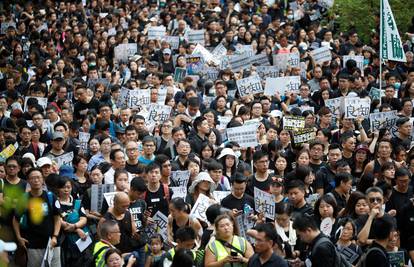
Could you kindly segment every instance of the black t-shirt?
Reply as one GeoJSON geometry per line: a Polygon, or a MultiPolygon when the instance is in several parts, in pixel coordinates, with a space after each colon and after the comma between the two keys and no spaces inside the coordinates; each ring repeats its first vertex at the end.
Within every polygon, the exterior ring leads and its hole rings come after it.
{"type": "Polygon", "coordinates": [[[53,235],[54,229],[54,216],[60,216],[60,204],[53,193],[49,193],[49,198],[47,192],[43,190],[41,197],[35,197],[29,192],[27,195],[29,202],[33,203],[33,199],[41,199],[41,205],[42,213],[43,214],[39,215],[39,211],[36,208],[37,205],[32,205],[31,211],[27,210],[17,219],[20,221],[24,221],[27,222],[20,225],[20,229],[23,237],[29,241],[27,247],[33,249],[42,249],[46,248],[49,238],[53,235]],[[33,222],[30,213],[34,212],[37,216],[41,216],[42,218],[41,222],[33,222]]]}
{"type": "Polygon", "coordinates": [[[394,209],[397,211],[397,214],[400,214],[401,210],[404,208],[407,203],[410,203],[410,200],[413,196],[413,191],[411,187],[409,187],[407,192],[403,193],[399,192],[394,189],[393,188],[392,193],[389,199],[386,203],[386,209],[384,210],[388,211],[394,209]]]}
{"type": "Polygon", "coordinates": [[[365,266],[385,267],[389,267],[390,266],[388,253],[387,252],[383,247],[374,241],[371,247],[375,247],[379,249],[373,250],[372,250],[367,254],[365,262],[365,266]]]}
{"type": "Polygon", "coordinates": [[[163,184],[160,184],[159,188],[156,192],[152,192],[148,190],[147,189],[145,197],[145,201],[147,204],[147,209],[151,211],[151,217],[154,216],[157,211],[161,211],[164,215],[168,216],[169,212],[169,202],[173,193],[171,189],[169,188],[168,187],[169,193],[169,198],[167,199],[164,191],[164,187],[163,184]]]}
{"type": "Polygon", "coordinates": [[[140,199],[130,203],[129,210],[134,221],[135,221],[137,229],[139,230],[143,230],[144,226],[144,213],[146,209],[147,205],[145,201],[140,199]]]}
{"type": "MultiPolygon", "coordinates": [[[[7,198],[11,198],[12,203],[13,202],[17,202],[18,201],[18,197],[16,196],[16,192],[21,194],[17,194],[19,196],[24,193],[26,189],[27,183],[25,180],[21,179],[20,180],[17,184],[11,184],[7,179],[3,179],[3,185],[0,189],[0,193],[3,193],[3,199],[7,198]]],[[[12,211],[2,210],[6,207],[2,206],[0,206],[1,211],[0,212],[0,223],[5,224],[11,227],[12,226],[12,222],[14,211],[12,211]]]]}
{"type": "Polygon", "coordinates": [[[236,209],[240,211],[243,211],[244,204],[248,204],[253,210],[254,206],[254,199],[250,195],[244,194],[242,198],[241,199],[237,199],[237,198],[232,195],[234,194],[230,194],[223,199],[222,198],[221,204],[223,207],[231,210],[234,209],[236,209]]]}
{"type": "Polygon", "coordinates": [[[322,166],[318,172],[316,174],[316,178],[314,184],[315,189],[319,189],[323,188],[325,194],[331,192],[335,187],[335,173],[333,173],[329,166],[322,166]]]}
{"type": "MultiPolygon", "coordinates": [[[[355,221],[355,225],[357,226],[358,235],[362,229],[366,223],[366,222],[368,219],[369,215],[365,214],[367,215],[362,215],[358,217],[355,221]]],[[[397,229],[397,224],[396,219],[392,216],[386,213],[383,214],[384,218],[386,218],[392,221],[395,229],[397,229]]],[[[375,239],[375,236],[373,232],[373,228],[371,227],[369,234],[369,239],[375,239]]]]}
{"type": "Polygon", "coordinates": [[[130,165],[127,161],[126,164],[125,168],[129,173],[134,174],[138,174],[140,172],[138,167],[138,163],[134,165],[130,165]]]}
{"type": "Polygon", "coordinates": [[[258,181],[255,177],[255,175],[254,175],[250,177],[249,180],[248,184],[246,188],[246,194],[247,194],[253,197],[254,195],[254,187],[266,192],[269,192],[270,188],[271,176],[269,175],[267,179],[264,181],[258,181]]]}

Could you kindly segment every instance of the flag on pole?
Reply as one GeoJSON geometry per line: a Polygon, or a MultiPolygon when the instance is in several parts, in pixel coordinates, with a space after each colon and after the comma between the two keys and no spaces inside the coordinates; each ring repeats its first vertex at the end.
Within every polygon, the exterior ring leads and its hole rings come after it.
{"type": "Polygon", "coordinates": [[[388,0],[381,0],[381,46],[381,58],[385,60],[389,60],[401,62],[406,62],[406,58],[405,53],[403,49],[402,43],[392,11],[390,6],[388,0]]]}

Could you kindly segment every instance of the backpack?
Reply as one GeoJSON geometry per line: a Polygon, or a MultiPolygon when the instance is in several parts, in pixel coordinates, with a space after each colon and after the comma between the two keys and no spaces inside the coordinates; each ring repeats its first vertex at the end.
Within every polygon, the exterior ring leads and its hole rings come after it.
{"type": "Polygon", "coordinates": [[[366,267],[366,260],[367,256],[370,252],[375,251],[373,250],[379,251],[385,256],[386,256],[382,250],[380,248],[376,247],[372,247],[370,248],[362,255],[360,259],[356,265],[356,267],[366,267]]]}
{"type": "MultiPolygon", "coordinates": [[[[352,264],[348,262],[344,256],[340,253],[336,247],[335,245],[335,265],[332,267],[352,267],[352,264]]],[[[312,249],[312,255],[315,254],[317,247],[321,245],[323,243],[328,242],[332,243],[330,239],[328,237],[324,236],[323,236],[317,240],[312,249]]]]}
{"type": "MultiPolygon", "coordinates": [[[[167,184],[161,183],[161,184],[163,187],[164,195],[164,199],[166,199],[169,205],[170,199],[170,195],[169,188],[167,184]]],[[[145,200],[147,196],[147,191],[145,191],[144,194],[143,199],[145,200]]]]}

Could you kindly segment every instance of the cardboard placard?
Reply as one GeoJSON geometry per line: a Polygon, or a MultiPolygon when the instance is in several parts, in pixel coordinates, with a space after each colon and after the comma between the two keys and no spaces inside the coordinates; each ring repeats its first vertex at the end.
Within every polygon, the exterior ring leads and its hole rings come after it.
{"type": "Polygon", "coordinates": [[[254,187],[254,194],[255,208],[256,212],[262,213],[263,212],[266,218],[273,220],[275,219],[275,205],[274,196],[271,194],[254,187]]]}
{"type": "Polygon", "coordinates": [[[242,79],[236,81],[237,86],[240,96],[245,96],[259,93],[263,93],[263,89],[260,78],[258,75],[255,75],[242,79]]]}
{"type": "Polygon", "coordinates": [[[317,64],[321,64],[325,62],[333,60],[332,59],[332,55],[329,47],[321,47],[314,50],[310,51],[310,54],[314,60],[317,64]]]}
{"type": "Polygon", "coordinates": [[[382,129],[392,129],[394,126],[398,118],[397,113],[399,113],[395,110],[391,111],[385,112],[372,113],[369,115],[370,123],[370,127],[372,132],[382,129]]]}
{"type": "Polygon", "coordinates": [[[280,95],[284,95],[286,91],[299,92],[299,88],[301,84],[301,81],[300,76],[284,76],[286,77],[282,77],[272,78],[270,77],[266,78],[264,93],[266,95],[273,96],[277,91],[280,95]]]}
{"type": "Polygon", "coordinates": [[[248,148],[249,147],[256,147],[258,144],[257,136],[257,132],[258,124],[252,124],[250,125],[245,125],[237,127],[229,128],[226,129],[226,130],[228,141],[231,141],[236,142],[242,147],[248,148]]]}
{"type": "Polygon", "coordinates": [[[343,118],[357,118],[358,116],[362,116],[367,119],[370,113],[370,107],[371,101],[369,98],[349,97],[345,97],[344,100],[344,109],[345,117],[343,118]]]}

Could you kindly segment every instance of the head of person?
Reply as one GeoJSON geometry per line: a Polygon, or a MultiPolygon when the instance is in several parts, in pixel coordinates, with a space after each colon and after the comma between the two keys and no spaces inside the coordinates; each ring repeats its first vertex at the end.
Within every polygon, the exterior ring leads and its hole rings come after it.
{"type": "Polygon", "coordinates": [[[280,205],[276,205],[275,214],[275,220],[278,225],[282,227],[289,227],[291,218],[292,210],[293,212],[293,207],[290,203],[286,202],[282,202],[284,203],[280,203],[280,205]]]}
{"type": "Polygon", "coordinates": [[[129,176],[128,172],[124,169],[116,169],[114,173],[114,183],[116,187],[116,190],[120,192],[128,192],[130,188],[129,180],[129,176]]]}
{"type": "Polygon", "coordinates": [[[315,215],[321,220],[325,219],[326,218],[336,218],[337,215],[339,210],[338,209],[337,203],[335,199],[332,195],[328,194],[325,194],[316,201],[315,206],[315,215]]]}
{"type": "Polygon", "coordinates": [[[158,234],[155,234],[151,236],[150,241],[150,246],[151,252],[155,254],[160,252],[162,250],[163,244],[162,236],[158,234]]]}
{"type": "Polygon", "coordinates": [[[178,217],[186,216],[190,213],[191,209],[189,205],[189,204],[186,203],[183,198],[178,197],[172,199],[169,205],[169,209],[171,216],[175,219],[178,217]]]}
{"type": "Polygon", "coordinates": [[[223,174],[223,165],[219,162],[215,160],[212,160],[207,166],[208,173],[215,183],[218,183],[220,180],[223,174]]]}
{"type": "Polygon", "coordinates": [[[159,183],[159,182],[161,178],[161,169],[159,165],[153,162],[152,162],[145,167],[145,172],[147,176],[148,183],[154,184],[159,183]]]}
{"type": "Polygon", "coordinates": [[[305,197],[305,185],[303,181],[294,179],[296,180],[294,180],[290,181],[286,187],[286,192],[287,192],[290,203],[295,206],[300,205],[303,201],[305,197]]]}
{"type": "Polygon", "coordinates": [[[104,176],[101,169],[100,170],[99,165],[95,165],[91,170],[90,173],[89,178],[92,184],[102,184],[102,179],[103,181],[104,176]]]}
{"type": "Polygon", "coordinates": [[[267,171],[269,164],[269,160],[268,156],[264,151],[260,150],[258,151],[256,151],[253,155],[253,163],[255,168],[257,172],[263,173],[267,172],[267,171]]]}
{"type": "Polygon", "coordinates": [[[131,180],[130,185],[129,195],[133,197],[131,198],[135,200],[139,199],[143,199],[146,191],[147,191],[147,186],[144,179],[141,177],[135,177],[131,180]]]}
{"type": "Polygon", "coordinates": [[[186,157],[190,154],[191,150],[191,146],[189,141],[186,139],[179,139],[177,143],[177,151],[178,155],[185,157],[186,157]]]}
{"type": "Polygon", "coordinates": [[[357,228],[354,222],[351,218],[346,218],[341,224],[341,229],[339,233],[339,239],[345,242],[352,241],[356,241],[357,229],[357,228]]]}
{"type": "Polygon", "coordinates": [[[379,209],[381,212],[382,206],[384,203],[384,194],[382,189],[378,187],[374,186],[367,189],[366,194],[370,210],[375,209],[379,209]]]}
{"type": "Polygon", "coordinates": [[[99,229],[99,234],[100,238],[109,242],[113,245],[116,245],[120,243],[121,235],[120,229],[118,224],[116,221],[112,220],[104,220],[100,226],[99,229]]]}
{"type": "Polygon", "coordinates": [[[107,267],[119,267],[123,266],[124,263],[121,251],[115,248],[111,248],[106,251],[105,254],[105,262],[107,267]]]}
{"type": "Polygon", "coordinates": [[[259,254],[265,253],[273,250],[273,246],[275,245],[278,235],[275,228],[272,224],[264,223],[260,224],[258,224],[255,228],[257,232],[256,236],[255,237],[256,242],[255,245],[255,252],[259,254]]]}
{"type": "Polygon", "coordinates": [[[176,248],[179,249],[193,249],[195,245],[196,235],[196,234],[193,228],[189,226],[185,226],[178,229],[176,233],[176,240],[177,244],[176,248]]]}
{"type": "Polygon", "coordinates": [[[393,223],[391,218],[384,216],[383,217],[375,219],[372,224],[372,228],[373,236],[374,234],[376,240],[384,241],[388,241],[392,239],[393,238],[393,234],[395,230],[394,223],[393,223]]]}
{"type": "Polygon", "coordinates": [[[233,236],[236,235],[238,230],[234,220],[231,216],[227,214],[222,214],[224,215],[219,215],[216,219],[214,223],[216,234],[216,238],[218,239],[227,240],[233,236]]]}
{"type": "Polygon", "coordinates": [[[301,214],[296,217],[293,223],[293,227],[296,231],[300,238],[304,243],[311,244],[312,242],[320,232],[316,223],[313,217],[306,214],[301,214]]]}
{"type": "Polygon", "coordinates": [[[41,169],[35,168],[33,168],[29,170],[27,174],[27,181],[29,184],[31,188],[31,190],[42,190],[43,185],[44,181],[44,177],[42,173],[41,169]]]}
{"type": "Polygon", "coordinates": [[[164,177],[170,177],[172,170],[171,162],[170,161],[169,157],[163,154],[158,154],[154,161],[154,162],[158,164],[161,168],[161,176],[164,177]]]}
{"type": "Polygon", "coordinates": [[[128,195],[124,192],[119,192],[115,194],[113,201],[113,207],[115,211],[119,214],[124,214],[128,209],[130,204],[130,200],[128,195]]]}
{"type": "Polygon", "coordinates": [[[58,178],[55,183],[57,196],[60,198],[65,198],[69,197],[72,191],[72,184],[71,179],[65,176],[58,176],[58,178]]]}
{"type": "Polygon", "coordinates": [[[124,152],[120,149],[115,149],[110,152],[110,158],[113,170],[114,169],[121,169],[125,168],[126,163],[125,156],[124,152]]]}
{"type": "Polygon", "coordinates": [[[395,177],[396,189],[400,192],[404,193],[408,190],[411,178],[411,177],[410,173],[408,169],[404,167],[399,167],[395,172],[395,177]]]}
{"type": "Polygon", "coordinates": [[[10,177],[16,177],[18,174],[20,170],[20,166],[19,162],[17,158],[13,156],[10,157],[5,160],[6,174],[10,177]]]}
{"type": "Polygon", "coordinates": [[[194,263],[194,257],[193,253],[191,249],[181,248],[176,250],[173,259],[171,266],[172,267],[191,267],[195,266],[194,263]]]}
{"type": "Polygon", "coordinates": [[[147,156],[151,156],[155,153],[156,147],[156,142],[154,138],[154,137],[148,135],[144,137],[142,141],[143,149],[143,154],[147,156]]]}
{"type": "Polygon", "coordinates": [[[239,199],[242,198],[245,192],[247,184],[247,180],[246,177],[239,173],[235,173],[232,177],[231,181],[232,183],[232,193],[235,197],[239,199]]]}
{"type": "Polygon", "coordinates": [[[342,158],[342,153],[339,144],[334,143],[330,145],[328,151],[328,161],[331,166],[335,166],[335,163],[342,158]]]}
{"type": "Polygon", "coordinates": [[[337,172],[335,176],[335,185],[341,192],[345,193],[349,193],[352,187],[353,177],[351,174],[343,172],[337,172]]]}

